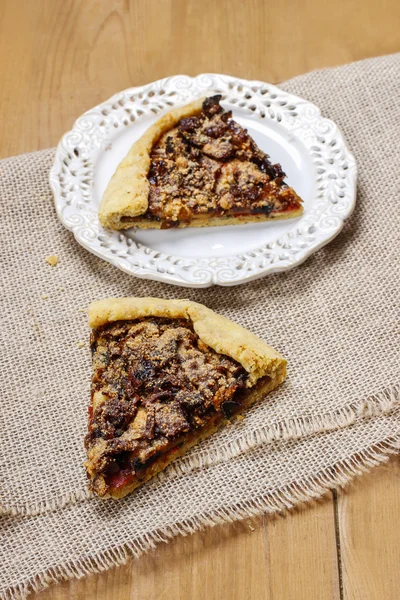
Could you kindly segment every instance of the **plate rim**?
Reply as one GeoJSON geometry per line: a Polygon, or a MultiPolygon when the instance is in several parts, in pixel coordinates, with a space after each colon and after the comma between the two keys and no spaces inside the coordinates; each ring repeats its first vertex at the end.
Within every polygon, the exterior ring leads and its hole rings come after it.
{"type": "MultiPolygon", "coordinates": [[[[49,173],[49,181],[58,218],[65,227],[72,232],[77,242],[90,252],[125,272],[138,278],[149,279],[184,287],[203,288],[214,285],[227,286],[244,284],[273,273],[289,270],[301,264],[314,253],[334,239],[340,232],[356,206],[357,168],[355,159],[339,127],[330,119],[323,117],[319,108],[311,102],[271,84],[257,80],[248,80],[224,74],[204,73],[194,77],[179,75],[162,78],[144,85],[131,87],[119,92],[85,112],[77,119],[71,129],[64,134],[57,146],[54,161],[49,173]],[[92,227],[82,232],[82,219],[78,216],[66,218],[64,211],[68,202],[68,195],[61,192],[62,165],[67,155],[77,151],[78,139],[91,122],[95,130],[99,115],[113,114],[109,107],[118,107],[129,98],[137,96],[142,101],[141,108],[144,109],[143,98],[146,94],[154,96],[154,89],[181,88],[187,98],[163,107],[160,115],[201,95],[200,90],[194,96],[191,89],[200,80],[203,84],[203,90],[209,89],[215,91],[214,83],[219,81],[232,91],[239,90],[240,95],[222,99],[233,108],[237,105],[243,109],[239,100],[244,97],[243,90],[253,99],[249,90],[266,94],[269,99],[266,106],[274,100],[286,105],[290,100],[294,121],[298,120],[296,111],[301,107],[304,116],[308,110],[314,119],[334,134],[347,165],[346,182],[346,209],[336,214],[334,224],[329,231],[304,247],[296,259],[289,261],[282,260],[259,266],[248,268],[243,276],[228,273],[226,278],[219,276],[219,271],[243,268],[234,267],[234,261],[250,255],[256,255],[279,243],[279,239],[288,236],[295,227],[272,243],[263,245],[239,254],[221,257],[204,257],[187,259],[157,251],[135,242],[136,254],[143,256],[154,254],[153,268],[145,267],[140,263],[136,266],[116,253],[107,252],[103,246],[93,244],[97,234],[92,227]],[[185,265],[185,278],[174,269],[170,272],[156,264],[167,260],[178,265],[186,260],[189,265],[185,265]],[[201,275],[196,277],[196,268],[201,275]]],[[[86,170],[86,183],[81,183],[80,192],[89,196],[93,186],[94,167],[86,170]]],[[[102,229],[97,220],[97,229],[111,236],[126,237],[122,232],[108,232],[102,229]]],[[[151,112],[137,109],[138,116],[148,116],[151,112]]],[[[103,149],[99,146],[90,153],[96,155],[103,149]]],[[[279,121],[286,130],[285,114],[279,121]]],[[[87,210],[95,222],[98,214],[87,210]]],[[[264,117],[271,118],[266,109],[264,117]]],[[[309,227],[310,233],[314,227],[312,223],[309,227]]],[[[297,130],[294,137],[299,137],[297,130]]]]}

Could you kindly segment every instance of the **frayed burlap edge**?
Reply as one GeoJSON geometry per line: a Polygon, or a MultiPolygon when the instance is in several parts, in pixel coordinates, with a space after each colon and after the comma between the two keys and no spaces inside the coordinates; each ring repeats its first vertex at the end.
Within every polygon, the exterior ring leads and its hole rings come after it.
{"type": "MultiPolygon", "coordinates": [[[[167,470],[157,475],[160,482],[184,475],[197,469],[208,467],[230,460],[261,445],[281,440],[296,439],[314,434],[327,432],[347,427],[353,424],[360,419],[370,418],[374,416],[387,415],[400,403],[400,386],[393,386],[371,396],[360,402],[354,402],[333,413],[318,415],[308,415],[289,419],[272,425],[268,425],[246,435],[236,439],[218,449],[212,451],[204,450],[194,456],[189,455],[170,465],[167,470]]],[[[71,492],[54,499],[46,499],[32,505],[0,505],[0,514],[15,516],[35,516],[77,504],[91,498],[90,494],[86,489],[71,492]]]]}
{"type": "Polygon", "coordinates": [[[322,497],[328,490],[339,487],[343,488],[354,478],[367,472],[376,466],[388,460],[390,455],[400,451],[400,435],[387,439],[341,461],[309,478],[285,486],[267,495],[233,506],[221,508],[163,528],[126,544],[89,557],[78,559],[50,569],[6,590],[3,596],[5,600],[20,600],[26,598],[30,593],[42,591],[53,584],[72,579],[79,579],[88,575],[102,572],[110,568],[126,564],[129,559],[139,558],[143,554],[154,548],[161,542],[166,543],[178,535],[188,535],[205,528],[248,518],[264,513],[271,514],[289,511],[297,505],[322,497]]]}

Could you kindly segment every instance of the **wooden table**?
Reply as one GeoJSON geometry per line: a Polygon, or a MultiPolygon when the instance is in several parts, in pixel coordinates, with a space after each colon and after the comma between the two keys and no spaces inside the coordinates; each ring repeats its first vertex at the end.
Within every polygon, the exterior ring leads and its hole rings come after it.
{"type": "MultiPolygon", "coordinates": [[[[322,0],[281,0],[277,2],[258,0],[102,0],[0,0],[0,110],[1,118],[0,157],[54,146],[79,114],[120,90],[175,73],[225,72],[244,77],[276,82],[315,68],[339,64],[376,55],[400,51],[400,4],[398,0],[337,0],[327,3],[322,0]]],[[[321,502],[298,509],[285,517],[263,518],[222,526],[172,541],[129,565],[84,580],[64,583],[38,595],[38,599],[177,600],[223,599],[232,600],[398,600],[400,596],[400,461],[395,458],[343,491],[328,494],[321,502]]]]}

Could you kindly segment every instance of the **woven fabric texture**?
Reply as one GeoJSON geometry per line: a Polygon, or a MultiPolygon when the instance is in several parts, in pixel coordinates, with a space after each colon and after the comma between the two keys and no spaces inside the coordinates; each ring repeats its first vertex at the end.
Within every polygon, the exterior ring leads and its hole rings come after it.
{"type": "Polygon", "coordinates": [[[358,197],[355,212],[338,237],[296,269],[238,287],[189,290],[129,277],[81,248],[57,220],[48,183],[48,173],[54,157],[54,149],[0,160],[1,246],[1,363],[2,395],[0,457],[1,565],[0,594],[8,598],[21,597],[54,581],[106,568],[153,547],[160,540],[225,520],[238,519],[262,511],[273,512],[317,496],[379,462],[400,447],[399,317],[400,277],[400,222],[398,204],[400,189],[400,159],[398,107],[400,100],[400,54],[315,72],[285,82],[281,87],[313,102],[341,128],[357,160],[359,172],[358,197]],[[286,356],[289,362],[288,381],[250,411],[243,421],[216,434],[175,463],[153,481],[119,503],[89,497],[82,465],[91,372],[86,309],[90,301],[104,297],[132,295],[176,298],[184,296],[204,304],[252,330],[286,356]],[[59,263],[51,268],[44,257],[56,253],[59,263]]]}

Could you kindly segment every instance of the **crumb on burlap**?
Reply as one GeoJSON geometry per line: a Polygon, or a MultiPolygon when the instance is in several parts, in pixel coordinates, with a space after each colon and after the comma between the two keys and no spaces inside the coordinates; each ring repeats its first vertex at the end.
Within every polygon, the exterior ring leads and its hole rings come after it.
{"type": "Polygon", "coordinates": [[[77,347],[80,349],[84,347],[85,347],[85,342],[81,341],[78,341],[77,343],[77,347]]]}
{"type": "Polygon", "coordinates": [[[48,295],[46,294],[42,294],[42,296],[41,296],[43,300],[47,300],[48,299],[48,295]]]}
{"type": "Polygon", "coordinates": [[[86,309],[81,307],[82,308],[78,308],[78,312],[82,313],[86,313],[87,312],[86,309]]]}
{"type": "Polygon", "coordinates": [[[58,256],[56,255],[50,255],[45,258],[45,259],[47,263],[53,267],[57,265],[58,261],[58,256]]]}

